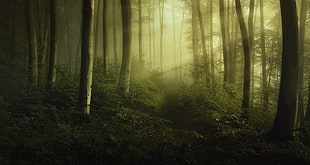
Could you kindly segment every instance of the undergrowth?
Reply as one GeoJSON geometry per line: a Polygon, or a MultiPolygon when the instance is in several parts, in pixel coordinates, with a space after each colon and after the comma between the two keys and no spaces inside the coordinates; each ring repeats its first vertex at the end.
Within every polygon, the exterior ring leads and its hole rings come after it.
{"type": "Polygon", "coordinates": [[[268,127],[265,121],[270,121],[263,115],[256,114],[249,121],[245,121],[240,118],[240,95],[234,87],[228,87],[224,90],[219,86],[203,87],[180,85],[180,89],[173,92],[165,90],[160,74],[134,75],[131,82],[132,86],[129,96],[125,98],[118,95],[117,79],[107,79],[102,76],[96,77],[93,84],[92,107],[90,117],[75,110],[78,88],[77,83],[67,80],[57,83],[54,89],[50,89],[49,92],[40,92],[34,97],[21,97],[17,100],[10,100],[11,97],[0,97],[0,164],[128,164],[294,164],[306,164],[310,162],[308,154],[310,149],[301,141],[307,139],[306,133],[303,139],[292,141],[288,143],[277,143],[269,141],[263,135],[264,130],[268,127]]]}

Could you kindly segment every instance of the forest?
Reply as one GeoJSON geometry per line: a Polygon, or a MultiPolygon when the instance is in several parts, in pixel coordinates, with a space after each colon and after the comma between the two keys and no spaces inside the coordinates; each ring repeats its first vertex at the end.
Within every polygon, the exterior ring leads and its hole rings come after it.
{"type": "Polygon", "coordinates": [[[189,165],[193,164],[230,165],[271,165],[310,164],[310,2],[306,0],[1,0],[0,5],[0,165],[37,165],[48,164],[52,165],[115,164],[158,164],[189,165]]]}

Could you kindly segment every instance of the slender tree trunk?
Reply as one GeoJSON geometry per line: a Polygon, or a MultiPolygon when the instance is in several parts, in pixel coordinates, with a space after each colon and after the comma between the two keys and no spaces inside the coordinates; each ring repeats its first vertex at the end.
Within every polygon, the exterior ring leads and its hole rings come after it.
{"type": "Polygon", "coordinates": [[[194,62],[193,66],[194,68],[193,72],[194,82],[197,83],[199,78],[199,62],[198,45],[198,40],[197,29],[198,31],[197,22],[197,13],[196,0],[191,0],[192,2],[192,47],[194,62]]]}
{"type": "Polygon", "coordinates": [[[26,19],[27,23],[28,43],[28,54],[29,58],[28,73],[28,94],[30,94],[33,89],[37,87],[38,83],[38,67],[37,46],[37,42],[36,29],[34,21],[33,10],[33,0],[26,0],[26,19]]]}
{"type": "Polygon", "coordinates": [[[213,38],[213,0],[211,0],[210,3],[210,49],[211,65],[211,76],[212,84],[214,84],[215,73],[215,69],[214,54],[213,38]]]}
{"type": "Polygon", "coordinates": [[[185,10],[184,10],[182,15],[181,28],[180,32],[179,45],[180,53],[179,57],[180,69],[180,82],[184,81],[183,80],[183,68],[182,64],[183,66],[182,57],[182,38],[183,30],[184,20],[185,10]]]}
{"type": "Polygon", "coordinates": [[[106,43],[107,38],[107,34],[106,19],[105,14],[106,16],[105,12],[106,13],[107,0],[103,0],[103,13],[102,18],[103,26],[102,39],[103,43],[102,41],[103,51],[103,73],[106,74],[107,72],[107,68],[108,64],[107,59],[107,41],[106,43]]]}
{"type": "MultiPolygon", "coordinates": [[[[310,84],[309,82],[308,88],[308,98],[306,111],[305,120],[304,118],[305,121],[310,122],[310,84]]],[[[310,75],[309,77],[309,81],[310,81],[310,75]]]]}
{"type": "Polygon", "coordinates": [[[297,119],[298,123],[296,123],[302,125],[304,118],[305,111],[304,108],[304,97],[303,93],[304,83],[304,61],[305,43],[305,35],[306,21],[308,6],[307,0],[302,0],[301,3],[300,15],[300,19],[299,38],[299,62],[299,75],[298,94],[298,115],[297,119]]]}
{"type": "MultiPolygon", "coordinates": [[[[249,15],[248,19],[248,23],[249,41],[250,52],[251,60],[251,89],[250,93],[254,96],[253,94],[254,92],[254,85],[255,81],[254,70],[255,63],[254,65],[254,52],[253,54],[254,48],[254,14],[255,0],[250,0],[249,15]]],[[[254,98],[255,97],[250,97],[250,104],[252,108],[254,103],[254,98]]]]}
{"type": "Polygon", "coordinates": [[[93,65],[94,49],[94,5],[95,1],[93,0],[83,0],[83,16],[82,37],[82,48],[81,61],[80,80],[80,84],[79,91],[77,108],[87,115],[90,113],[91,96],[92,86],[93,65]]]}
{"type": "Polygon", "coordinates": [[[228,72],[229,68],[228,63],[228,50],[227,45],[228,47],[227,40],[226,27],[225,23],[226,23],[225,11],[225,7],[224,0],[219,0],[220,10],[220,21],[221,25],[222,41],[223,54],[224,66],[224,84],[228,82],[228,72]]]}
{"type": "Polygon", "coordinates": [[[267,86],[268,88],[267,81],[267,72],[266,68],[267,62],[265,43],[265,31],[264,10],[264,0],[260,0],[260,20],[261,38],[261,44],[262,68],[262,94],[263,92],[262,108],[263,110],[267,110],[268,108],[268,91],[267,86]]]}
{"type": "Polygon", "coordinates": [[[159,3],[159,7],[160,23],[160,62],[161,72],[163,75],[163,69],[164,71],[163,64],[163,32],[164,28],[163,30],[164,26],[164,14],[165,0],[160,0],[159,3]]]}
{"type": "Polygon", "coordinates": [[[130,69],[131,40],[131,14],[132,16],[131,8],[131,4],[130,0],[121,0],[122,12],[122,17],[123,25],[122,23],[123,29],[123,49],[122,62],[120,74],[119,83],[120,89],[120,93],[124,96],[126,96],[129,92],[130,69]]]}
{"type": "Polygon", "coordinates": [[[174,50],[173,48],[174,58],[174,66],[175,78],[176,82],[178,80],[177,65],[177,58],[176,43],[176,10],[175,8],[177,7],[173,6],[173,46],[174,50]]]}
{"type": "Polygon", "coordinates": [[[49,65],[47,81],[47,88],[49,89],[53,87],[54,87],[56,80],[56,70],[55,66],[56,62],[57,42],[56,37],[56,0],[51,0],[50,19],[50,40],[50,50],[49,65]]]}
{"type": "Polygon", "coordinates": [[[150,65],[150,69],[152,69],[152,40],[151,25],[151,0],[149,0],[148,9],[148,14],[149,18],[148,23],[149,23],[148,26],[149,30],[148,28],[149,40],[149,55],[150,65]]]}
{"type": "MultiPolygon", "coordinates": [[[[100,18],[101,11],[100,8],[102,1],[102,0],[99,1],[95,2],[96,3],[95,6],[96,6],[95,13],[95,27],[94,25],[95,31],[94,29],[95,33],[94,32],[95,36],[95,42],[94,59],[94,68],[97,68],[98,60],[97,61],[98,55],[98,50],[100,46],[101,48],[101,45],[99,45],[99,41],[98,43],[100,36],[99,38],[99,34],[100,24],[99,24],[101,16],[100,18]]],[[[113,27],[114,29],[114,25],[113,23],[113,27]]],[[[114,22],[114,17],[113,20],[114,22]]],[[[113,2],[114,4],[114,1],[113,2]]]]}
{"type": "Polygon", "coordinates": [[[243,98],[242,102],[243,116],[246,120],[247,119],[249,118],[249,114],[250,94],[250,86],[251,72],[250,70],[251,66],[250,49],[248,32],[247,31],[246,26],[242,12],[242,9],[240,0],[235,0],[236,6],[236,10],[239,22],[240,29],[241,33],[243,46],[244,58],[244,71],[243,90],[243,98]]]}
{"type": "MultiPolygon", "coordinates": [[[[69,73],[69,75],[71,79],[73,78],[72,73],[73,73],[72,68],[72,46],[71,31],[71,26],[69,20],[68,12],[67,9],[65,13],[66,27],[67,43],[68,57],[69,73]]],[[[68,1],[64,0],[64,4],[66,4],[66,2],[68,1]]]]}
{"type": "Polygon", "coordinates": [[[293,131],[295,123],[296,110],[297,106],[298,76],[298,61],[299,57],[298,55],[299,51],[298,49],[299,45],[298,34],[298,28],[297,13],[296,4],[295,0],[280,0],[281,11],[283,40],[282,53],[282,66],[281,73],[280,90],[278,102],[278,108],[276,116],[272,130],[270,132],[273,138],[284,140],[290,139],[293,135],[293,131]]]}
{"type": "Polygon", "coordinates": [[[152,37],[153,43],[153,62],[152,64],[155,69],[156,66],[156,56],[155,52],[156,54],[155,50],[156,52],[155,46],[156,48],[155,35],[155,11],[156,13],[155,8],[155,0],[153,0],[152,10],[153,12],[152,11],[153,18],[152,25],[152,29],[153,39],[152,37]]]}
{"type": "Polygon", "coordinates": [[[208,60],[206,44],[205,33],[204,24],[201,11],[200,4],[200,0],[196,0],[196,4],[198,17],[200,26],[201,38],[202,42],[203,54],[203,58],[204,62],[203,62],[205,66],[206,70],[205,69],[206,75],[206,84],[208,85],[210,82],[210,73],[209,69],[208,60]]]}
{"type": "Polygon", "coordinates": [[[38,22],[37,29],[38,27],[37,33],[38,53],[38,84],[39,86],[44,88],[46,84],[46,72],[46,58],[48,53],[49,41],[49,35],[50,21],[49,17],[50,9],[49,11],[50,5],[50,1],[46,0],[42,2],[42,0],[39,0],[37,6],[38,4],[38,12],[39,14],[37,24],[38,22]]]}
{"type": "Polygon", "coordinates": [[[116,25],[117,27],[116,22],[116,5],[117,1],[115,0],[113,2],[113,40],[114,56],[114,60],[115,70],[118,70],[118,66],[119,68],[118,63],[119,65],[118,59],[117,44],[117,30],[116,25]]]}
{"type": "Polygon", "coordinates": [[[138,35],[139,33],[138,39],[139,37],[139,66],[142,71],[143,65],[144,67],[143,51],[142,36],[143,32],[142,23],[143,22],[142,17],[142,7],[141,0],[138,0],[138,7],[139,23],[138,21],[139,27],[139,31],[138,35]]]}

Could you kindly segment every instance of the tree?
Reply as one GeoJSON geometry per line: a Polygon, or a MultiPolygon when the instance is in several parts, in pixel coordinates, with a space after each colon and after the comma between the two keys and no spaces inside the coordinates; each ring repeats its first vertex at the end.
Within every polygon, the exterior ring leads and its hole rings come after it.
{"type": "Polygon", "coordinates": [[[107,33],[106,18],[106,14],[107,0],[103,0],[103,5],[102,9],[103,8],[102,19],[103,25],[102,25],[103,27],[102,38],[103,44],[102,42],[103,50],[103,73],[106,74],[108,65],[107,56],[107,33]]]}
{"type": "Polygon", "coordinates": [[[213,1],[211,0],[210,3],[210,10],[209,8],[210,12],[210,53],[211,67],[210,65],[211,69],[211,76],[212,84],[214,84],[215,68],[214,55],[213,40],[213,1]]]}
{"type": "Polygon", "coordinates": [[[121,95],[126,96],[129,92],[130,69],[131,43],[131,14],[132,16],[131,8],[131,4],[130,0],[121,0],[122,16],[123,37],[123,47],[122,62],[121,66],[119,82],[120,90],[120,94],[123,94],[121,95]]]}
{"type": "Polygon", "coordinates": [[[308,7],[307,2],[307,0],[302,0],[301,3],[300,15],[300,19],[299,24],[300,22],[299,33],[299,57],[299,73],[298,96],[298,115],[297,119],[298,123],[296,124],[302,124],[304,119],[304,90],[303,92],[304,84],[304,62],[305,44],[305,34],[306,20],[308,7]]]}
{"type": "Polygon", "coordinates": [[[141,0],[138,0],[138,4],[139,18],[138,25],[139,23],[139,34],[138,32],[139,37],[138,35],[139,41],[139,67],[142,68],[143,68],[143,52],[142,37],[143,32],[142,29],[143,31],[142,24],[143,20],[142,19],[142,5],[141,0]]]}
{"type": "Polygon", "coordinates": [[[220,20],[221,27],[222,39],[223,58],[224,62],[224,83],[228,82],[228,72],[229,68],[228,63],[228,49],[226,29],[225,21],[226,23],[225,10],[224,6],[225,8],[224,0],[219,0],[220,20]]]}
{"type": "Polygon", "coordinates": [[[206,70],[205,69],[206,75],[206,77],[207,85],[210,79],[208,76],[210,76],[208,62],[207,55],[206,42],[205,35],[204,24],[202,16],[200,4],[200,0],[196,0],[196,4],[198,17],[199,21],[201,35],[201,39],[203,51],[203,55],[204,63],[206,70]]]}
{"type": "MultiPolygon", "coordinates": [[[[249,44],[250,49],[251,63],[251,81],[252,79],[251,87],[251,91],[250,93],[254,94],[254,87],[255,79],[254,72],[255,56],[253,52],[254,50],[254,12],[255,2],[254,0],[250,0],[249,15],[248,20],[249,44]]],[[[254,97],[250,97],[250,101],[251,107],[253,107],[253,103],[254,97]]]]}
{"type": "Polygon", "coordinates": [[[198,45],[198,37],[197,32],[198,28],[197,25],[197,13],[196,0],[191,0],[192,4],[192,47],[194,63],[193,70],[194,68],[193,72],[194,82],[196,82],[198,81],[199,73],[199,62],[198,45]]]}
{"type": "Polygon", "coordinates": [[[54,86],[56,79],[56,71],[55,67],[56,59],[57,46],[56,35],[56,0],[51,0],[50,15],[50,51],[49,64],[47,82],[47,89],[51,88],[54,86]]]}
{"type": "Polygon", "coordinates": [[[160,61],[161,73],[163,73],[163,40],[164,24],[164,14],[165,0],[159,0],[159,7],[160,23],[160,61]]]}
{"type": "Polygon", "coordinates": [[[298,51],[298,28],[297,13],[296,4],[295,0],[280,0],[281,11],[282,25],[283,44],[282,51],[282,66],[281,73],[280,90],[278,102],[278,107],[276,117],[272,128],[270,134],[273,138],[278,139],[285,140],[290,139],[293,135],[293,131],[295,122],[295,118],[297,105],[298,77],[298,58],[299,60],[298,51]]]}
{"type": "Polygon", "coordinates": [[[77,108],[84,112],[84,114],[89,114],[90,112],[91,93],[92,87],[93,62],[94,54],[94,0],[83,0],[83,14],[82,35],[82,48],[81,61],[80,78],[80,82],[77,108]]]}
{"type": "Polygon", "coordinates": [[[242,102],[243,116],[245,119],[248,119],[249,115],[249,111],[250,95],[250,84],[251,74],[250,70],[251,64],[249,38],[245,23],[244,18],[242,12],[241,4],[240,0],[235,0],[237,16],[238,16],[239,23],[242,39],[243,48],[244,58],[244,69],[243,88],[243,98],[242,102]]]}
{"type": "Polygon", "coordinates": [[[267,61],[266,56],[265,39],[265,31],[264,10],[264,0],[261,0],[260,3],[260,21],[261,39],[261,47],[262,65],[262,86],[263,100],[262,108],[263,110],[267,110],[268,100],[267,80],[266,62],[267,61]]]}
{"type": "Polygon", "coordinates": [[[34,88],[36,88],[38,84],[38,63],[37,48],[37,44],[36,27],[34,22],[33,9],[33,0],[26,0],[26,20],[27,26],[28,46],[28,54],[29,58],[28,73],[28,94],[30,94],[34,88]]]}

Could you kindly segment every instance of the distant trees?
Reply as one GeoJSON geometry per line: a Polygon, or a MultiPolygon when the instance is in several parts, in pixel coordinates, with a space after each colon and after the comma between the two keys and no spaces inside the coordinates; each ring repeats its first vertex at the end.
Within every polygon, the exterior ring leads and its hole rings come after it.
{"type": "Polygon", "coordinates": [[[89,114],[90,112],[91,93],[92,87],[93,64],[94,52],[94,0],[83,0],[83,15],[82,36],[82,47],[80,77],[80,83],[77,108],[81,110],[85,114],[89,114]]]}
{"type": "Polygon", "coordinates": [[[280,92],[278,102],[278,108],[275,120],[272,128],[270,134],[275,138],[284,140],[293,137],[293,129],[294,129],[297,104],[298,78],[298,61],[299,57],[298,55],[299,51],[298,28],[297,13],[296,4],[295,0],[280,0],[281,11],[283,40],[281,79],[280,86],[280,92]]]}

